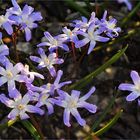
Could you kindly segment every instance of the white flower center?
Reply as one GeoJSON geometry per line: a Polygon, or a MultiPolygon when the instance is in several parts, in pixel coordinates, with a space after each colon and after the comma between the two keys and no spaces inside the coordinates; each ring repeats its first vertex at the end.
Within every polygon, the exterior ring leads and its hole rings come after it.
{"type": "Polygon", "coordinates": [[[108,23],[107,21],[107,27],[112,30],[114,29],[116,25],[113,23],[108,23]]]}
{"type": "Polygon", "coordinates": [[[139,92],[140,92],[140,85],[136,85],[135,88],[136,91],[139,92]]]}
{"type": "Polygon", "coordinates": [[[7,74],[6,75],[8,79],[14,78],[13,77],[13,75],[11,71],[7,71],[7,74]]]}
{"type": "Polygon", "coordinates": [[[53,45],[58,46],[58,41],[55,39],[53,39],[53,43],[52,41],[53,45]]]}
{"type": "Polygon", "coordinates": [[[45,58],[45,64],[49,65],[50,61],[48,58],[45,58]]]}
{"type": "Polygon", "coordinates": [[[88,32],[89,38],[91,40],[95,40],[95,37],[93,32],[88,32]]]}
{"type": "Polygon", "coordinates": [[[6,20],[5,16],[1,15],[0,18],[0,27],[6,20]]]}
{"type": "Polygon", "coordinates": [[[17,106],[18,111],[19,110],[22,110],[26,107],[24,105],[20,104],[17,106]]]}
{"type": "Polygon", "coordinates": [[[67,103],[67,108],[72,109],[72,108],[76,108],[77,106],[77,101],[76,101],[73,99],[69,99],[69,101],[67,103]]]}

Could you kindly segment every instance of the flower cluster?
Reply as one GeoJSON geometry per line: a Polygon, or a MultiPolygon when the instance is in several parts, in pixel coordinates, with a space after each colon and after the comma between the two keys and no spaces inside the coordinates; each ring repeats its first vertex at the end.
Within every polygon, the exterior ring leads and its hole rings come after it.
{"type": "MultiPolygon", "coordinates": [[[[105,11],[101,20],[96,17],[93,11],[89,20],[85,17],[81,17],[81,20],[74,20],[70,25],[72,30],[67,27],[64,27],[59,35],[53,36],[47,31],[44,32],[44,35],[47,41],[37,44],[39,56],[30,55],[30,60],[38,64],[37,69],[35,68],[37,71],[41,71],[43,68],[43,74],[37,73],[39,72],[32,71],[30,65],[19,62],[15,64],[10,58],[9,53],[10,50],[6,44],[3,44],[2,37],[2,33],[0,33],[0,42],[1,40],[0,49],[0,87],[7,85],[7,88],[5,88],[6,96],[4,93],[0,94],[0,102],[6,105],[8,107],[13,109],[8,115],[8,119],[15,119],[17,116],[21,119],[25,119],[29,118],[29,113],[36,113],[42,115],[44,114],[45,110],[42,106],[46,106],[48,114],[54,113],[54,106],[64,107],[64,112],[63,116],[64,124],[71,127],[70,118],[71,113],[82,127],[86,124],[85,120],[81,117],[79,111],[78,113],[78,108],[84,108],[91,113],[95,113],[97,109],[97,106],[86,101],[92,94],[95,90],[95,87],[92,87],[88,93],[81,97],[80,96],[80,91],[72,90],[70,94],[64,91],[63,87],[72,83],[72,81],[65,81],[61,82],[62,78],[63,72],[62,70],[57,70],[55,66],[64,63],[64,59],[58,57],[57,49],[61,49],[68,52],[70,50],[69,46],[70,42],[74,44],[75,48],[80,48],[89,45],[89,48],[87,54],[90,54],[93,50],[97,42],[106,42],[118,36],[121,29],[118,27],[116,27],[117,20],[113,18],[107,18],[107,11],[105,11]],[[47,49],[43,49],[42,46],[46,46],[47,49]],[[46,78],[51,77],[49,82],[46,78]],[[39,79],[42,81],[38,84],[39,79]],[[22,87],[25,90],[21,90],[22,87]],[[24,93],[20,91],[26,91],[24,93]]],[[[31,29],[36,28],[38,26],[36,22],[42,20],[41,12],[34,12],[34,8],[30,6],[26,5],[22,9],[15,0],[11,0],[13,7],[7,9],[5,15],[0,16],[0,28],[5,30],[10,35],[15,32],[13,27],[17,26],[18,30],[24,30],[25,32],[26,41],[29,41],[31,38],[31,29]]]]}
{"type": "Polygon", "coordinates": [[[49,51],[51,52],[55,50],[59,47],[66,51],[69,51],[69,49],[66,43],[71,42],[73,42],[74,43],[76,48],[78,48],[85,47],[89,42],[89,46],[88,53],[89,55],[93,50],[96,44],[96,42],[106,42],[113,38],[118,36],[120,31],[121,31],[120,27],[116,27],[117,20],[113,18],[107,20],[107,11],[105,11],[105,12],[102,19],[100,20],[96,17],[94,12],[91,13],[91,16],[89,20],[85,17],[82,17],[82,20],[74,20],[73,23],[70,24],[71,27],[75,27],[74,28],[73,30],[68,29],[68,27],[65,27],[62,29],[63,33],[58,35],[54,37],[51,36],[49,32],[44,32],[45,38],[48,40],[45,42],[43,42],[37,45],[38,47],[45,46],[49,46],[49,51]],[[83,36],[83,39],[81,40],[80,41],[78,36],[83,36]]]}

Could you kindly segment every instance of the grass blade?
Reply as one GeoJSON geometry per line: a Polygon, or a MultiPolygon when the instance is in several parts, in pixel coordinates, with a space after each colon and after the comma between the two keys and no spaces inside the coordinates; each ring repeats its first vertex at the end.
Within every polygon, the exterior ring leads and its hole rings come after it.
{"type": "Polygon", "coordinates": [[[115,116],[109,121],[111,122],[109,122],[103,127],[99,130],[94,133],[93,135],[99,136],[106,132],[115,124],[122,114],[123,112],[122,108],[121,110],[119,110],[115,116]]]}
{"type": "Polygon", "coordinates": [[[76,83],[75,83],[72,85],[71,85],[69,89],[80,89],[84,87],[91,82],[91,80],[103,71],[108,67],[119,59],[125,52],[128,46],[127,46],[121,50],[110,59],[104,64],[100,67],[88,75],[86,76],[76,83]]]}

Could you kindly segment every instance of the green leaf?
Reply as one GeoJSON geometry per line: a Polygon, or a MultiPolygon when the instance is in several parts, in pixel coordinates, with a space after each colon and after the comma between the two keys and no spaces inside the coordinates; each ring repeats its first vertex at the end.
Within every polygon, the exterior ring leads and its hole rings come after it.
{"type": "Polygon", "coordinates": [[[14,119],[16,120],[10,120],[7,122],[3,124],[0,124],[0,131],[1,131],[6,128],[11,126],[19,119],[14,119]]]}
{"type": "Polygon", "coordinates": [[[108,131],[118,120],[122,114],[123,113],[123,109],[119,110],[115,116],[103,127],[97,131],[95,132],[91,132],[88,137],[85,138],[85,140],[91,140],[94,136],[97,137],[108,131]]]}
{"type": "Polygon", "coordinates": [[[28,130],[35,140],[40,140],[41,138],[41,137],[34,126],[27,120],[23,120],[25,121],[21,121],[22,125],[28,130]]]}
{"type": "Polygon", "coordinates": [[[122,114],[123,113],[123,109],[119,110],[119,111],[113,118],[113,120],[112,118],[110,122],[109,122],[103,127],[99,130],[94,133],[94,135],[99,136],[108,131],[118,120],[122,114]]]}
{"type": "Polygon", "coordinates": [[[106,132],[115,124],[122,114],[123,113],[123,109],[122,109],[120,110],[119,110],[117,114],[103,127],[99,130],[92,134],[93,135],[99,136],[106,132]]]}
{"type": "Polygon", "coordinates": [[[115,102],[116,96],[117,98],[117,93],[115,93],[115,96],[111,99],[109,103],[106,107],[101,115],[97,121],[96,120],[92,127],[92,131],[96,131],[95,130],[100,124],[107,114],[111,109],[115,102]]]}
{"type": "Polygon", "coordinates": [[[119,59],[125,52],[128,46],[127,46],[121,50],[110,59],[104,64],[100,67],[91,73],[80,80],[76,83],[75,83],[72,85],[71,85],[69,89],[80,89],[84,87],[91,82],[94,77],[95,77],[103,71],[108,67],[119,59]]]}

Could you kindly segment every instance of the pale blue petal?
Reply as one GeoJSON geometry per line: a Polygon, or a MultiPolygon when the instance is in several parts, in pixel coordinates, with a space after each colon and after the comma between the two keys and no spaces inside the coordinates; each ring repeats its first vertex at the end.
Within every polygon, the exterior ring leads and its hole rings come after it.
{"type": "Polygon", "coordinates": [[[76,48],[80,48],[84,46],[88,43],[89,43],[90,40],[86,38],[82,39],[84,40],[80,40],[76,42],[75,46],[76,48]]]}
{"type": "Polygon", "coordinates": [[[49,71],[52,77],[55,77],[56,75],[56,71],[54,67],[50,67],[52,68],[48,68],[49,71]]]}
{"type": "Polygon", "coordinates": [[[23,8],[22,14],[29,15],[34,11],[34,8],[30,6],[29,6],[26,4],[23,8]]]}
{"type": "Polygon", "coordinates": [[[78,101],[80,95],[80,91],[74,90],[71,91],[71,96],[73,99],[78,101]]]}
{"type": "Polygon", "coordinates": [[[63,74],[63,72],[64,71],[60,70],[57,72],[57,76],[54,82],[54,84],[58,84],[63,74]]]}
{"type": "Polygon", "coordinates": [[[19,114],[18,110],[17,109],[13,109],[8,115],[8,118],[14,120],[12,119],[16,119],[16,118],[19,114]]]}
{"type": "Polygon", "coordinates": [[[13,32],[13,29],[10,23],[8,22],[6,22],[2,25],[3,27],[10,36],[13,32]]]}
{"type": "Polygon", "coordinates": [[[92,87],[89,91],[89,92],[84,95],[84,96],[80,98],[80,101],[84,101],[88,99],[91,95],[92,94],[93,94],[96,88],[94,87],[92,87]]]}
{"type": "Polygon", "coordinates": [[[31,35],[32,37],[31,32],[31,30],[30,29],[26,27],[24,30],[25,30],[25,35],[26,41],[30,41],[31,39],[31,35]]]}
{"type": "Polygon", "coordinates": [[[79,102],[78,105],[78,107],[87,109],[89,112],[94,113],[97,111],[97,106],[86,102],[79,102]]]}
{"type": "Polygon", "coordinates": [[[46,104],[47,110],[48,108],[48,113],[49,115],[53,113],[54,111],[53,105],[52,104],[47,102],[46,104]]]}
{"type": "Polygon", "coordinates": [[[70,121],[70,111],[66,109],[65,108],[63,116],[64,124],[69,127],[71,126],[70,121]]]}
{"type": "Polygon", "coordinates": [[[27,105],[26,108],[27,111],[31,113],[37,113],[41,115],[45,114],[44,113],[44,111],[38,107],[31,105],[27,105]]]}
{"type": "Polygon", "coordinates": [[[130,93],[126,98],[127,101],[132,101],[139,97],[140,95],[140,93],[134,92],[130,93]]]}
{"type": "Polygon", "coordinates": [[[5,94],[0,94],[0,102],[1,102],[7,106],[8,107],[13,108],[14,101],[9,99],[9,98],[6,97],[5,94]]]}
{"type": "Polygon", "coordinates": [[[134,71],[133,71],[132,70],[130,75],[135,85],[140,85],[140,78],[138,72],[134,71]]]}
{"type": "Polygon", "coordinates": [[[34,56],[30,56],[30,59],[35,62],[40,63],[41,62],[41,58],[34,56]]]}
{"type": "Polygon", "coordinates": [[[72,114],[81,126],[84,126],[86,123],[84,119],[82,119],[78,111],[76,110],[78,109],[72,109],[71,114],[72,112],[72,114]]]}
{"type": "Polygon", "coordinates": [[[7,82],[7,78],[5,76],[1,76],[3,77],[0,77],[0,86],[1,86],[7,82]]]}
{"type": "Polygon", "coordinates": [[[90,54],[93,50],[96,44],[96,42],[95,41],[91,41],[90,44],[88,51],[87,55],[88,54],[90,54]]]}
{"type": "Polygon", "coordinates": [[[19,116],[20,114],[20,119],[23,120],[30,118],[27,113],[23,112],[20,112],[19,116]]]}
{"type": "Polygon", "coordinates": [[[127,84],[123,83],[125,84],[120,84],[118,88],[121,90],[123,90],[134,91],[135,87],[133,84],[127,84]]]}

